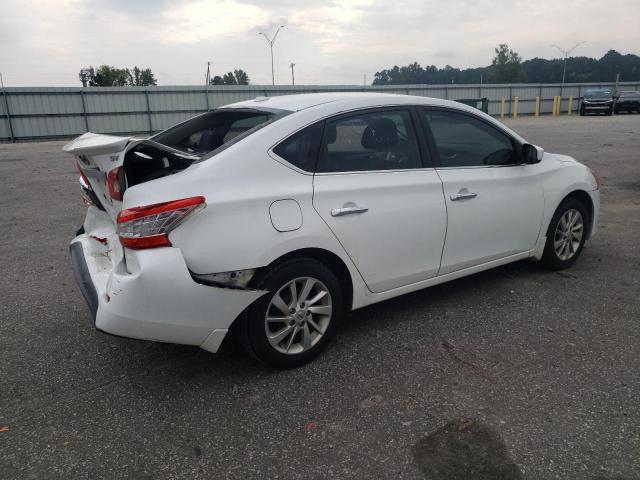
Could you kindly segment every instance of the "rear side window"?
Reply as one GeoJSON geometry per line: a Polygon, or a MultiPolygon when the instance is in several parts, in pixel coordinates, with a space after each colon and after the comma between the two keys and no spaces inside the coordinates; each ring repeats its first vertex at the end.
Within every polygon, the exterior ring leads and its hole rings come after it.
{"type": "Polygon", "coordinates": [[[158,134],[150,139],[156,142],[192,154],[202,156],[224,145],[243,134],[247,134],[273,119],[274,114],[265,111],[233,109],[220,109],[196,117],[158,134]]]}
{"type": "Polygon", "coordinates": [[[312,173],[314,172],[317,157],[322,133],[322,121],[299,131],[273,148],[273,152],[291,164],[304,171],[312,173]]]}
{"type": "Polygon", "coordinates": [[[510,165],[520,163],[515,152],[509,136],[484,122],[469,115],[447,111],[423,110],[424,119],[429,126],[440,158],[441,167],[464,167],[510,165]]]}
{"type": "Polygon", "coordinates": [[[378,111],[350,116],[327,121],[318,169],[318,172],[346,172],[392,170],[422,168],[420,154],[409,110],[398,110],[396,111],[378,111]]]}

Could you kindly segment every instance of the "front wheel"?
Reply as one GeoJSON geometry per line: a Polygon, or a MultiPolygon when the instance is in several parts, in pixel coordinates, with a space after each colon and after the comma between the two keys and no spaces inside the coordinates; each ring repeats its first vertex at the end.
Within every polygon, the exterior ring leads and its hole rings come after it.
{"type": "Polygon", "coordinates": [[[548,227],[547,236],[542,262],[545,267],[554,270],[568,269],[576,260],[580,254],[585,242],[588,228],[587,211],[583,203],[574,198],[569,198],[562,202],[556,211],[548,227]]]}
{"type": "Polygon", "coordinates": [[[340,283],[335,274],[323,264],[316,260],[308,258],[297,258],[277,265],[261,277],[253,287],[257,289],[270,291],[249,308],[237,327],[237,331],[242,344],[248,352],[262,362],[272,367],[286,369],[300,366],[312,360],[327,346],[344,314],[344,294],[340,283]]]}

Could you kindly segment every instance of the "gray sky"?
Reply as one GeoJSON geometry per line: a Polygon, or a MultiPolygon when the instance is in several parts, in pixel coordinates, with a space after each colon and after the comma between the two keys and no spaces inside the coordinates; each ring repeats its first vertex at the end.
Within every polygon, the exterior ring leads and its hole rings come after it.
{"type": "Polygon", "coordinates": [[[275,50],[276,83],[291,83],[289,63],[296,62],[296,84],[362,84],[365,73],[369,83],[375,71],[416,61],[424,65],[472,67],[490,64],[496,44],[507,43],[525,59],[534,57],[555,58],[559,53],[548,46],[554,42],[567,49],[582,39],[587,41],[574,54],[601,57],[609,48],[625,53],[640,53],[640,0],[380,0],[219,0],[0,0],[0,68],[6,86],[79,86],[77,74],[81,67],[102,65],[151,67],[161,85],[203,84],[207,60],[212,61],[214,74],[242,68],[250,74],[252,84],[267,84],[271,82],[268,44],[257,32],[265,31],[271,34],[278,24],[287,24],[279,35],[275,50]]]}

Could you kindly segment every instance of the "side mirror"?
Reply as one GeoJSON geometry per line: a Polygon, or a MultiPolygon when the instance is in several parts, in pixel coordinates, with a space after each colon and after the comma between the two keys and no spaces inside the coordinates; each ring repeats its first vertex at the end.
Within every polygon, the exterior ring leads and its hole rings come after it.
{"type": "Polygon", "coordinates": [[[538,163],[542,160],[544,153],[544,149],[535,145],[531,144],[524,144],[522,150],[524,162],[527,164],[534,164],[538,163]]]}

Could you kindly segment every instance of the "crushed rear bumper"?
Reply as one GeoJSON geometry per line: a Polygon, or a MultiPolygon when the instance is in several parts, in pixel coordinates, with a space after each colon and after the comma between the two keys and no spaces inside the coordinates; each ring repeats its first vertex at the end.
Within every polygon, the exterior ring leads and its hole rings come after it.
{"type": "Polygon", "coordinates": [[[167,247],[144,250],[130,250],[122,248],[111,222],[100,211],[90,209],[93,219],[85,222],[86,232],[77,236],[70,244],[71,261],[77,284],[90,310],[97,329],[117,336],[172,343],[195,345],[213,352],[217,350],[231,325],[242,311],[266,292],[262,291],[221,288],[203,285],[194,281],[179,248],[167,247]]]}
{"type": "Polygon", "coordinates": [[[70,252],[72,267],[76,283],[88,306],[92,316],[94,325],[98,307],[98,296],[86,263],[82,245],[83,244],[77,242],[70,245],[70,252]]]}

